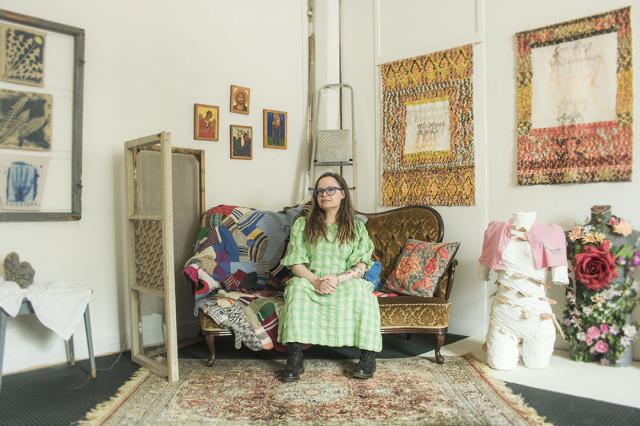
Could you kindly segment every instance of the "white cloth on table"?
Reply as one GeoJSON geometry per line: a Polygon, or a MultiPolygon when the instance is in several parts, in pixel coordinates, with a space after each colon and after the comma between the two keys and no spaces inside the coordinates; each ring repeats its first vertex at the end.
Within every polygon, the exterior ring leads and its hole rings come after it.
{"type": "Polygon", "coordinates": [[[35,314],[41,323],[53,331],[65,340],[69,339],[78,325],[82,318],[91,295],[92,289],[86,287],[70,286],[58,281],[49,283],[35,283],[24,289],[19,287],[16,283],[3,281],[0,277],[0,305],[10,316],[15,317],[24,298],[30,301],[35,314]]]}
{"type": "Polygon", "coordinates": [[[23,289],[15,282],[10,281],[6,281],[0,276],[0,308],[4,310],[10,317],[15,317],[19,311],[24,297],[23,289]]]}

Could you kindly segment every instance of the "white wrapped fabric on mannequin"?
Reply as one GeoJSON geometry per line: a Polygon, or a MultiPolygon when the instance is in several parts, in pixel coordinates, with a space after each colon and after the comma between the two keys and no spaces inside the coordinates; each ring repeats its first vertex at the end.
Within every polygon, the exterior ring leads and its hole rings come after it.
{"type": "Polygon", "coordinates": [[[516,212],[508,222],[492,222],[485,233],[480,273],[482,280],[488,280],[490,268],[497,272],[496,280],[497,290],[492,296],[493,300],[488,331],[486,340],[487,362],[494,369],[507,370],[515,368],[518,363],[521,344],[523,363],[530,368],[543,368],[548,366],[554,347],[556,329],[561,330],[551,309],[551,303],[556,303],[547,297],[546,286],[548,282],[563,285],[568,283],[568,275],[564,235],[560,227],[542,224],[536,221],[536,212],[516,212]]]}

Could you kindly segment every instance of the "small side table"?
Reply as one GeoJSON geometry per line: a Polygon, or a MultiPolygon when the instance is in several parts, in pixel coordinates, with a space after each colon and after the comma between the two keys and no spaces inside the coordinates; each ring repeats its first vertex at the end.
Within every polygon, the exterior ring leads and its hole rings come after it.
{"type": "MultiPolygon", "coordinates": [[[[96,369],[92,338],[90,318],[89,307],[88,303],[84,312],[84,320],[91,371],[91,376],[94,380],[96,377],[96,369]]],[[[3,309],[0,309],[0,388],[1,390],[2,372],[3,360],[6,332],[6,328],[9,316],[3,309]]],[[[75,365],[73,334],[68,341],[65,341],[65,346],[68,364],[72,366],[75,365]]],[[[17,316],[33,314],[34,312],[33,308],[30,302],[25,298],[23,301],[17,316]]]]}

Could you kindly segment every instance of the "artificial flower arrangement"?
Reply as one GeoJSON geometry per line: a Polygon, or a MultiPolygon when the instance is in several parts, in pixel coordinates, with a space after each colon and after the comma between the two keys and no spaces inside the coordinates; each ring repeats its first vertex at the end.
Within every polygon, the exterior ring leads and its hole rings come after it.
{"type": "Polygon", "coordinates": [[[618,363],[625,350],[630,347],[637,333],[638,324],[630,321],[631,313],[637,304],[640,287],[633,277],[635,268],[640,266],[640,248],[638,239],[633,241],[631,224],[626,220],[612,215],[601,223],[588,223],[574,227],[567,233],[569,265],[573,273],[573,279],[566,292],[566,305],[563,322],[566,339],[570,346],[572,358],[578,361],[597,361],[606,365],[618,363]]]}

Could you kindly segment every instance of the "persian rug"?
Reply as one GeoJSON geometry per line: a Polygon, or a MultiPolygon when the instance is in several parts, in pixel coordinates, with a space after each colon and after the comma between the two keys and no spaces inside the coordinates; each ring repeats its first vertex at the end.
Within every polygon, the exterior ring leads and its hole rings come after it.
{"type": "Polygon", "coordinates": [[[543,425],[545,420],[502,383],[488,377],[484,366],[469,355],[463,357],[448,356],[442,366],[426,358],[378,359],[378,370],[373,379],[361,380],[349,378],[355,362],[347,360],[305,360],[305,372],[298,383],[281,383],[276,375],[284,366],[284,360],[219,360],[209,369],[202,360],[180,360],[180,381],[171,384],[141,368],[130,382],[126,383],[112,400],[101,404],[86,416],[84,424],[114,425],[127,424],[181,425],[204,424],[296,424],[318,424],[329,425],[360,424],[511,425],[543,425]]]}
{"type": "Polygon", "coordinates": [[[630,181],[632,172],[632,134],[633,96],[632,47],[630,11],[628,7],[606,13],[549,26],[517,34],[517,179],[519,185],[577,183],[611,181],[630,181]]]}
{"type": "Polygon", "coordinates": [[[414,204],[453,206],[458,205],[475,205],[474,125],[473,116],[473,45],[460,47],[380,65],[382,92],[382,166],[381,201],[383,206],[400,206],[414,204]]]}

